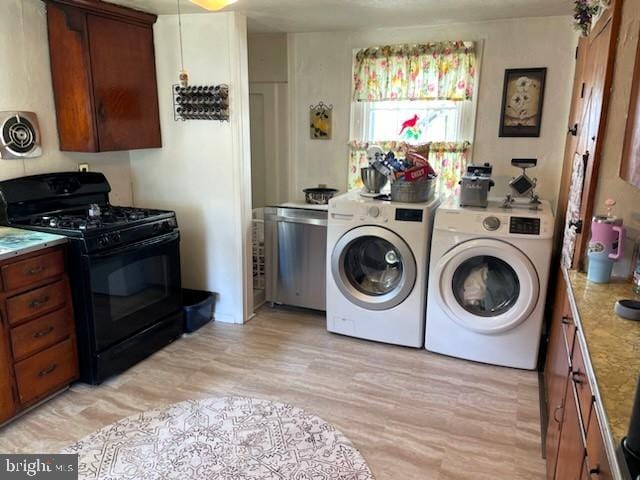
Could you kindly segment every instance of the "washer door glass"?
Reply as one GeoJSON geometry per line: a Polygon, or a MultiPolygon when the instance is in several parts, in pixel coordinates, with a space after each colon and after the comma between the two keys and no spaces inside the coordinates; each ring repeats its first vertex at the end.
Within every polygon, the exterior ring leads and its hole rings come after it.
{"type": "Polygon", "coordinates": [[[366,236],[357,239],[348,246],[344,256],[344,270],[349,283],[359,291],[367,295],[378,296],[385,295],[397,288],[402,278],[403,272],[402,256],[398,250],[388,241],[379,237],[371,236],[366,236]]]}
{"type": "Polygon", "coordinates": [[[388,310],[404,302],[413,290],[417,276],[417,266],[413,253],[405,241],[395,233],[383,227],[371,226],[361,226],[348,231],[336,243],[331,254],[331,273],[337,287],[347,300],[367,310],[388,310]]]}
{"type": "Polygon", "coordinates": [[[516,304],[520,294],[520,282],[517,274],[511,266],[501,259],[486,255],[481,255],[469,259],[460,264],[454,272],[452,280],[452,287],[454,295],[459,304],[467,311],[475,315],[483,317],[492,317],[504,314],[516,304]]]}

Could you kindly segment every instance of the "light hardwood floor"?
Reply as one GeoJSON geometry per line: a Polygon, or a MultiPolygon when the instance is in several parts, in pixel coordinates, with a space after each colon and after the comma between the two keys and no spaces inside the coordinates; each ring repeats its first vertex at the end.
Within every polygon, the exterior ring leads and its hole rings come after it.
{"type": "Polygon", "coordinates": [[[536,373],[482,365],[432,354],[425,351],[373,343],[326,333],[322,316],[298,311],[263,308],[254,320],[244,326],[213,323],[173,344],[130,370],[98,387],[77,384],[65,393],[0,430],[0,453],[55,452],[97,429],[137,412],[189,399],[219,396],[243,395],[292,403],[319,415],[342,430],[362,452],[378,480],[447,479],[544,479],[545,465],[541,456],[537,380],[536,373]]]}

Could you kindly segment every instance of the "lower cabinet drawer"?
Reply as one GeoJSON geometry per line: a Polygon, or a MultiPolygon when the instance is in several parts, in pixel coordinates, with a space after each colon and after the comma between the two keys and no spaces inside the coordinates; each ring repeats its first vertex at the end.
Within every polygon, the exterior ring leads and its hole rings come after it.
{"type": "Polygon", "coordinates": [[[20,360],[59,342],[68,336],[71,332],[73,328],[73,320],[71,311],[67,308],[64,308],[31,321],[27,323],[11,329],[11,342],[15,360],[20,360]]]}
{"type": "Polygon", "coordinates": [[[7,299],[7,317],[10,325],[14,325],[25,319],[29,318],[64,305],[67,297],[66,280],[61,280],[54,283],[11,298],[7,299]]]}
{"type": "Polygon", "coordinates": [[[77,361],[74,343],[70,338],[56,345],[27,359],[15,364],[15,371],[19,397],[21,403],[27,403],[53,392],[69,383],[77,377],[77,361]]]}
{"type": "Polygon", "coordinates": [[[29,285],[52,277],[61,275],[64,271],[65,267],[63,250],[59,249],[45,254],[34,257],[6,265],[1,268],[2,277],[4,282],[4,286],[6,290],[12,290],[28,286],[29,285]]]}
{"type": "Polygon", "coordinates": [[[587,431],[587,471],[590,479],[608,480],[613,478],[604,443],[603,436],[599,423],[599,417],[595,408],[590,419],[587,431]]]}

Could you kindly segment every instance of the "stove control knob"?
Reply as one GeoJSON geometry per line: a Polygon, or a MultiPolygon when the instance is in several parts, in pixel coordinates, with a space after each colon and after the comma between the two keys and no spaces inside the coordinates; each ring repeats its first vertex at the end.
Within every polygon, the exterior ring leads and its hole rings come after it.
{"type": "Polygon", "coordinates": [[[368,210],[368,213],[371,217],[376,218],[380,215],[380,211],[379,207],[375,206],[371,206],[368,210]]]}
{"type": "Polygon", "coordinates": [[[500,219],[494,216],[488,216],[490,217],[486,217],[483,221],[483,226],[486,230],[491,231],[495,231],[499,228],[501,224],[500,219]]]}
{"type": "Polygon", "coordinates": [[[120,242],[121,238],[120,232],[116,232],[111,235],[111,240],[114,242],[120,242]]]}
{"type": "Polygon", "coordinates": [[[101,235],[103,236],[98,237],[98,244],[100,247],[104,247],[109,245],[109,238],[105,235],[101,235]]]}

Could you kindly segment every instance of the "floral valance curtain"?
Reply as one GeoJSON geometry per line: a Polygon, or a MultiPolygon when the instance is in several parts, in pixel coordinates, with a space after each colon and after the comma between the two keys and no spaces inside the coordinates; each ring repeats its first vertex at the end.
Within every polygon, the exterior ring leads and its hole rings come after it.
{"type": "MultiPolygon", "coordinates": [[[[459,194],[459,182],[466,169],[471,147],[470,142],[434,142],[430,144],[428,161],[438,174],[436,191],[438,195],[446,196],[459,194]]],[[[403,157],[408,145],[403,142],[374,142],[370,143],[354,141],[350,143],[350,152],[348,182],[348,191],[363,189],[363,185],[360,174],[360,168],[369,166],[366,156],[366,149],[373,145],[378,145],[385,151],[393,151],[403,157]]]]}
{"type": "Polygon", "coordinates": [[[472,100],[476,70],[476,51],[474,42],[455,41],[411,45],[383,46],[364,49],[357,52],[354,58],[353,101],[420,100],[472,100]]]}

